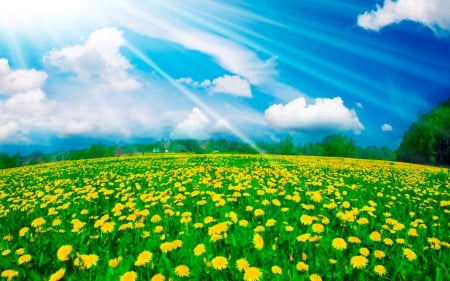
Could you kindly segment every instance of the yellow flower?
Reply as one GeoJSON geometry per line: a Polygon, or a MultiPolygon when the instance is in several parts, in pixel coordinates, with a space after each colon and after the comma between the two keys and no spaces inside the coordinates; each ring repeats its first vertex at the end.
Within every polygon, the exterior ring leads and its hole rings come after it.
{"type": "Polygon", "coordinates": [[[29,227],[22,227],[19,231],[19,236],[21,237],[25,236],[25,234],[29,231],[29,227]]]}
{"type": "Polygon", "coordinates": [[[285,227],[286,232],[291,232],[295,229],[291,226],[289,225],[285,227]]]}
{"type": "Polygon", "coordinates": [[[369,235],[370,240],[378,242],[379,241],[381,241],[381,234],[377,231],[373,231],[370,235],[370,237],[369,235]]]}
{"type": "Polygon", "coordinates": [[[309,271],[309,265],[303,262],[298,262],[296,266],[296,268],[298,271],[305,272],[309,271]]]}
{"type": "Polygon", "coordinates": [[[115,223],[113,222],[105,222],[101,227],[102,234],[103,233],[110,233],[114,231],[115,223]]]}
{"type": "Polygon", "coordinates": [[[133,264],[138,267],[143,266],[149,263],[153,256],[153,254],[149,251],[146,250],[142,252],[138,255],[136,262],[133,264]]]}
{"type": "Polygon", "coordinates": [[[9,249],[7,249],[1,252],[3,253],[0,255],[5,256],[6,256],[10,254],[11,252],[11,250],[9,249]]]}
{"type": "Polygon", "coordinates": [[[18,249],[14,252],[18,255],[23,255],[25,252],[24,248],[20,248],[18,249]]]}
{"type": "Polygon", "coordinates": [[[27,254],[23,255],[18,258],[18,264],[20,265],[26,263],[28,263],[32,259],[31,255],[27,254]]]}
{"type": "Polygon", "coordinates": [[[274,219],[268,219],[265,225],[267,227],[271,227],[275,225],[276,224],[276,220],[274,219]]]}
{"type": "Polygon", "coordinates": [[[357,237],[353,236],[349,236],[351,237],[347,237],[349,238],[347,239],[349,243],[356,244],[360,244],[361,242],[361,240],[357,237]]]}
{"type": "Polygon", "coordinates": [[[41,217],[35,219],[31,222],[31,226],[35,227],[36,228],[41,226],[46,223],[45,219],[41,217]]]}
{"type": "Polygon", "coordinates": [[[302,215],[300,218],[300,222],[305,225],[311,225],[314,220],[313,217],[312,217],[308,215],[302,215]]]}
{"type": "Polygon", "coordinates": [[[190,273],[190,270],[188,266],[184,265],[177,265],[179,266],[175,267],[174,272],[177,277],[189,277],[190,273]]]}
{"type": "Polygon", "coordinates": [[[374,254],[377,259],[381,259],[385,257],[386,256],[384,252],[380,250],[375,250],[374,254]]]}
{"type": "Polygon", "coordinates": [[[309,278],[310,280],[311,281],[322,281],[322,279],[320,275],[316,274],[311,274],[309,278]]]}
{"type": "Polygon", "coordinates": [[[387,273],[386,268],[382,265],[377,265],[374,267],[374,271],[377,275],[382,276],[386,274],[387,273]]]}
{"type": "Polygon", "coordinates": [[[417,229],[414,228],[410,228],[408,232],[408,236],[415,237],[419,236],[418,235],[417,229]]]}
{"type": "Polygon", "coordinates": [[[243,227],[247,227],[248,225],[248,221],[243,219],[239,221],[239,225],[243,227]]]}
{"type": "Polygon", "coordinates": [[[242,271],[240,272],[247,270],[249,267],[249,263],[245,258],[241,258],[236,261],[236,264],[238,271],[242,271]]]}
{"type": "Polygon", "coordinates": [[[50,276],[49,281],[58,281],[62,279],[64,277],[65,273],[65,269],[63,268],[61,268],[50,276]]]}
{"type": "Polygon", "coordinates": [[[404,248],[403,250],[403,254],[410,262],[416,259],[417,257],[416,253],[412,251],[412,250],[408,248],[404,248]]]}
{"type": "Polygon", "coordinates": [[[396,241],[397,244],[399,244],[403,245],[405,242],[406,241],[402,238],[397,238],[396,241]]]}
{"type": "Polygon", "coordinates": [[[263,216],[265,214],[264,210],[260,209],[256,209],[255,211],[254,209],[254,213],[255,217],[263,216]]]}
{"type": "Polygon", "coordinates": [[[360,249],[359,252],[360,254],[366,257],[369,256],[370,252],[367,248],[364,247],[360,249]]]}
{"type": "Polygon", "coordinates": [[[307,233],[303,234],[302,234],[298,236],[297,237],[297,241],[300,242],[305,242],[309,241],[309,240],[311,236],[311,234],[307,233]]]}
{"type": "Polygon", "coordinates": [[[264,241],[262,236],[257,233],[255,233],[253,237],[253,241],[254,247],[258,250],[262,250],[264,246],[264,241]]]}
{"type": "Polygon", "coordinates": [[[72,246],[70,245],[62,245],[57,251],[57,256],[58,260],[63,261],[67,261],[69,258],[69,256],[72,251],[72,246]]]}
{"type": "Polygon", "coordinates": [[[393,245],[393,240],[389,238],[384,238],[383,240],[384,244],[388,245],[389,246],[393,245]]]}
{"type": "Polygon", "coordinates": [[[272,266],[271,270],[273,274],[276,274],[281,275],[282,273],[282,271],[281,267],[277,266],[272,266]]]}
{"type": "Polygon", "coordinates": [[[366,267],[368,263],[368,259],[364,256],[358,255],[357,256],[353,256],[350,261],[350,263],[352,267],[357,269],[361,269],[366,267]]]}
{"type": "Polygon", "coordinates": [[[120,257],[110,259],[108,263],[111,268],[117,268],[117,266],[121,263],[122,259],[122,256],[118,256],[120,257]]]}
{"type": "Polygon", "coordinates": [[[81,261],[81,263],[79,264],[82,269],[89,269],[94,266],[97,265],[99,258],[97,255],[93,254],[85,255],[87,254],[83,254],[78,256],[78,257],[81,261]]]}
{"type": "Polygon", "coordinates": [[[218,270],[222,270],[227,268],[227,266],[228,262],[226,258],[222,256],[219,256],[215,257],[211,260],[211,264],[214,269],[218,270]]]}
{"type": "Polygon", "coordinates": [[[249,267],[245,272],[243,277],[244,281],[259,281],[262,276],[262,273],[260,269],[255,267],[249,267]]]}
{"type": "Polygon", "coordinates": [[[337,260],[333,259],[329,259],[329,263],[332,264],[336,264],[337,262],[337,260]]]}
{"type": "Polygon", "coordinates": [[[322,233],[324,230],[324,226],[320,223],[316,223],[312,225],[312,228],[313,232],[318,233],[322,233]]]}
{"type": "Polygon", "coordinates": [[[120,281],[135,281],[137,278],[137,273],[133,271],[130,271],[125,273],[120,277],[120,281]]]}
{"type": "Polygon", "coordinates": [[[3,240],[10,242],[15,238],[11,235],[7,235],[3,237],[3,240]]]}
{"type": "Polygon", "coordinates": [[[347,248],[347,244],[345,240],[341,238],[334,238],[332,241],[332,247],[337,250],[341,250],[341,251],[347,248]]]}
{"type": "Polygon", "coordinates": [[[7,278],[7,280],[10,280],[16,277],[18,277],[19,273],[16,271],[9,269],[2,271],[1,276],[2,277],[7,278]]]}
{"type": "Polygon", "coordinates": [[[205,253],[206,252],[205,245],[203,244],[198,244],[194,249],[194,254],[195,256],[199,256],[205,253]]]}
{"type": "Polygon", "coordinates": [[[164,275],[161,274],[161,273],[157,273],[154,275],[153,276],[150,281],[165,281],[165,279],[164,275]]]}

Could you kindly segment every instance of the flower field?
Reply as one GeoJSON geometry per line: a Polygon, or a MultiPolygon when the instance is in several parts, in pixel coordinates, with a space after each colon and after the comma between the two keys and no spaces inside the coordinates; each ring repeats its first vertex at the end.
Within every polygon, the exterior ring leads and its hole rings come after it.
{"type": "Polygon", "coordinates": [[[222,155],[151,155],[65,162],[25,167],[0,171],[0,280],[246,280],[450,280],[450,181],[448,170],[410,164],[338,158],[222,155]]]}

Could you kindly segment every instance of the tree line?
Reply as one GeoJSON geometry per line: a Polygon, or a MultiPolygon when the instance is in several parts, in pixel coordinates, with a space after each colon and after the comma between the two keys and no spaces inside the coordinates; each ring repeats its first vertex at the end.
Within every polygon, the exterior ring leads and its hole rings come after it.
{"type": "Polygon", "coordinates": [[[396,156],[394,151],[386,147],[380,147],[374,146],[364,147],[358,146],[352,138],[336,134],[330,135],[324,138],[321,142],[302,144],[295,144],[291,135],[287,134],[281,141],[274,143],[259,142],[255,144],[261,151],[257,151],[252,145],[235,140],[231,140],[223,138],[217,139],[210,139],[201,141],[193,139],[186,139],[163,141],[165,140],[142,144],[116,145],[108,146],[102,143],[92,144],[89,148],[80,150],[58,152],[45,154],[39,151],[33,152],[32,154],[25,156],[18,154],[11,156],[5,153],[0,153],[0,169],[34,164],[68,160],[74,160],[107,157],[116,157],[122,155],[128,155],[152,153],[164,153],[168,152],[183,153],[194,153],[198,154],[211,153],[231,153],[254,154],[262,152],[268,154],[295,155],[306,155],[352,157],[370,159],[391,160],[395,160],[396,156]]]}

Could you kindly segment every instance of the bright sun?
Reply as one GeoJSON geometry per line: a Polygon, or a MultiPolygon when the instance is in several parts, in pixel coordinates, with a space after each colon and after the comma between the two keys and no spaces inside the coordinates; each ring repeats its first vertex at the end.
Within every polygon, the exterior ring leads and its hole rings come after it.
{"type": "Polygon", "coordinates": [[[85,12],[88,6],[88,0],[0,0],[0,26],[15,29],[24,29],[35,28],[41,25],[55,24],[62,23],[75,17],[79,16],[85,12]]]}

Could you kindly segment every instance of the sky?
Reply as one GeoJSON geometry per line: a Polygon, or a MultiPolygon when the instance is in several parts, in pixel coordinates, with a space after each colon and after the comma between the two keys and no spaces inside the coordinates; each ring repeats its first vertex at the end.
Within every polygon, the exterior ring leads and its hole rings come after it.
{"type": "Polygon", "coordinates": [[[297,143],[315,142],[330,134],[337,133],[353,138],[359,145],[397,148],[404,133],[419,116],[450,97],[450,0],[333,0],[223,1],[187,0],[183,1],[89,0],[0,0],[0,151],[11,153],[26,153],[38,149],[46,152],[84,148],[93,143],[120,144],[184,138],[228,138],[250,143],[261,141],[276,142],[290,134],[297,143]]]}

